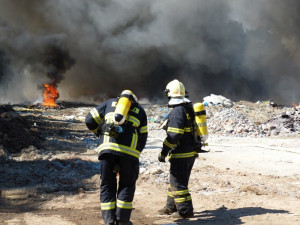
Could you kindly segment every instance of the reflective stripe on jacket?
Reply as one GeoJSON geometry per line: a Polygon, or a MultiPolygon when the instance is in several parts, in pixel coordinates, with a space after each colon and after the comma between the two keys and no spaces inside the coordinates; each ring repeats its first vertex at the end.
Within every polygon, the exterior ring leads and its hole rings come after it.
{"type": "Polygon", "coordinates": [[[113,122],[113,118],[117,100],[118,99],[114,98],[106,101],[100,105],[92,109],[88,114],[85,121],[87,126],[89,130],[96,134],[101,134],[100,137],[98,149],[99,159],[103,153],[111,153],[128,157],[137,160],[139,159],[140,154],[145,147],[148,134],[147,121],[147,117],[145,112],[143,108],[137,103],[132,104],[125,122],[121,126],[124,131],[116,138],[109,136],[107,132],[102,133],[100,129],[102,129],[100,125],[104,120],[106,124],[113,122]]]}
{"type": "Polygon", "coordinates": [[[174,107],[170,113],[168,119],[167,136],[164,141],[163,144],[162,154],[166,156],[167,154],[171,158],[184,158],[193,157],[198,154],[194,150],[194,146],[192,130],[192,124],[193,120],[191,119],[189,110],[189,106],[181,104],[174,107]]]}

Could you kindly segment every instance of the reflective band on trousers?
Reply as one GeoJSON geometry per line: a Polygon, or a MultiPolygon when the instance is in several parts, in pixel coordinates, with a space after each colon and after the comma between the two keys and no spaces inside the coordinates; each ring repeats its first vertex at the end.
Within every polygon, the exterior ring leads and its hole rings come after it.
{"type": "Polygon", "coordinates": [[[109,210],[117,208],[116,207],[116,202],[114,201],[115,202],[101,203],[101,210],[109,210]]]}
{"type": "Polygon", "coordinates": [[[171,158],[186,158],[193,157],[198,153],[195,151],[187,153],[173,153],[168,157],[171,158]]]}
{"type": "Polygon", "coordinates": [[[187,201],[191,201],[191,196],[190,195],[185,197],[179,198],[174,198],[174,201],[177,203],[186,202],[187,201]]]}
{"type": "Polygon", "coordinates": [[[189,194],[189,189],[185,189],[185,190],[176,191],[172,191],[173,195],[182,195],[189,194]]]}
{"type": "Polygon", "coordinates": [[[117,206],[118,208],[127,209],[132,209],[132,202],[127,202],[119,200],[117,200],[117,206]]]}
{"type": "Polygon", "coordinates": [[[168,196],[169,196],[173,198],[174,197],[172,193],[173,192],[168,191],[168,196]]]}
{"type": "Polygon", "coordinates": [[[168,195],[171,197],[185,195],[189,194],[189,189],[184,189],[186,190],[174,191],[168,191],[168,195]]]}
{"type": "Polygon", "coordinates": [[[104,143],[98,146],[98,153],[99,153],[103,150],[113,150],[118,152],[122,152],[126,154],[128,154],[137,158],[139,158],[140,154],[140,152],[138,150],[131,148],[127,146],[114,143],[104,143]]]}

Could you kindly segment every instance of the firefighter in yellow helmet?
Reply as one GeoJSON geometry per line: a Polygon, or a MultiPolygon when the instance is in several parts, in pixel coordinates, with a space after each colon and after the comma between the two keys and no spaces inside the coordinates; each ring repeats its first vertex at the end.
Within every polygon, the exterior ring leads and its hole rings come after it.
{"type": "Polygon", "coordinates": [[[170,169],[170,185],[168,189],[168,194],[165,207],[159,210],[159,214],[172,214],[173,217],[178,218],[185,218],[192,217],[194,213],[191,195],[188,188],[188,184],[191,172],[195,159],[198,155],[195,149],[194,130],[193,126],[194,116],[192,102],[187,98],[184,85],[176,79],[167,84],[165,93],[169,99],[168,106],[172,109],[168,117],[168,121],[166,129],[167,135],[163,143],[163,147],[157,159],[161,162],[165,162],[165,158],[169,155],[170,169]]]}
{"type": "Polygon", "coordinates": [[[102,215],[105,225],[128,225],[132,224],[130,221],[132,206],[136,185],[136,181],[139,174],[139,158],[141,153],[145,146],[148,134],[147,129],[147,117],[144,110],[137,100],[136,96],[129,90],[124,90],[118,98],[113,98],[106,101],[91,110],[86,117],[86,124],[89,130],[99,136],[98,157],[100,161],[100,175],[101,179],[100,190],[100,198],[102,215]],[[116,178],[119,173],[119,179],[116,178]]]}

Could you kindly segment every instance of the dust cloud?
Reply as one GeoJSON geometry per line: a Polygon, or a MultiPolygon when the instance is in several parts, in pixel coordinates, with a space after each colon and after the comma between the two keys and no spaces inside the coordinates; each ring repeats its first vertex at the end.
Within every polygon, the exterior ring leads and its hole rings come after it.
{"type": "Polygon", "coordinates": [[[257,0],[253,1],[239,0],[191,0],[187,1],[175,0],[154,0],[150,1],[126,0],[1,0],[0,5],[0,103],[19,103],[39,101],[42,97],[41,87],[44,82],[55,82],[60,94],[60,98],[66,100],[92,100],[98,101],[104,98],[117,95],[124,89],[131,89],[140,98],[147,98],[154,102],[162,98],[165,85],[172,79],[180,79],[185,85],[192,100],[200,100],[211,93],[223,95],[234,100],[248,100],[252,101],[270,99],[286,104],[293,101],[298,103],[300,99],[299,85],[300,58],[299,39],[300,19],[299,14],[300,2],[296,0],[257,0]],[[51,48],[51,61],[47,60],[51,48]]]}

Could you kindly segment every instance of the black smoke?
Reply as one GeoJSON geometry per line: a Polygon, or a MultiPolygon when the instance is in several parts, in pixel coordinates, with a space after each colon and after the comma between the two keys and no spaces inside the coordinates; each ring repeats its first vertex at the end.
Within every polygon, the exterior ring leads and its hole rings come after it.
{"type": "Polygon", "coordinates": [[[75,59],[71,57],[67,51],[62,47],[64,46],[60,46],[53,44],[46,46],[44,51],[42,55],[44,57],[43,60],[43,66],[45,69],[45,73],[50,80],[49,84],[53,85],[55,87],[63,80],[63,76],[66,71],[72,67],[75,63],[75,59]]]}
{"type": "Polygon", "coordinates": [[[174,0],[156,0],[150,1],[128,0],[123,1],[115,0],[0,0],[0,102],[35,101],[40,95],[39,86],[44,82],[51,82],[55,80],[62,99],[71,100],[96,100],[117,95],[124,89],[129,89],[135,92],[138,97],[153,100],[163,98],[163,90],[169,81],[176,78],[184,83],[192,99],[199,100],[210,94],[220,94],[233,100],[261,100],[272,99],[284,104],[300,101],[299,83],[300,79],[299,18],[300,2],[296,0],[257,0],[253,1],[239,0],[192,0],[188,1],[174,0]]]}

